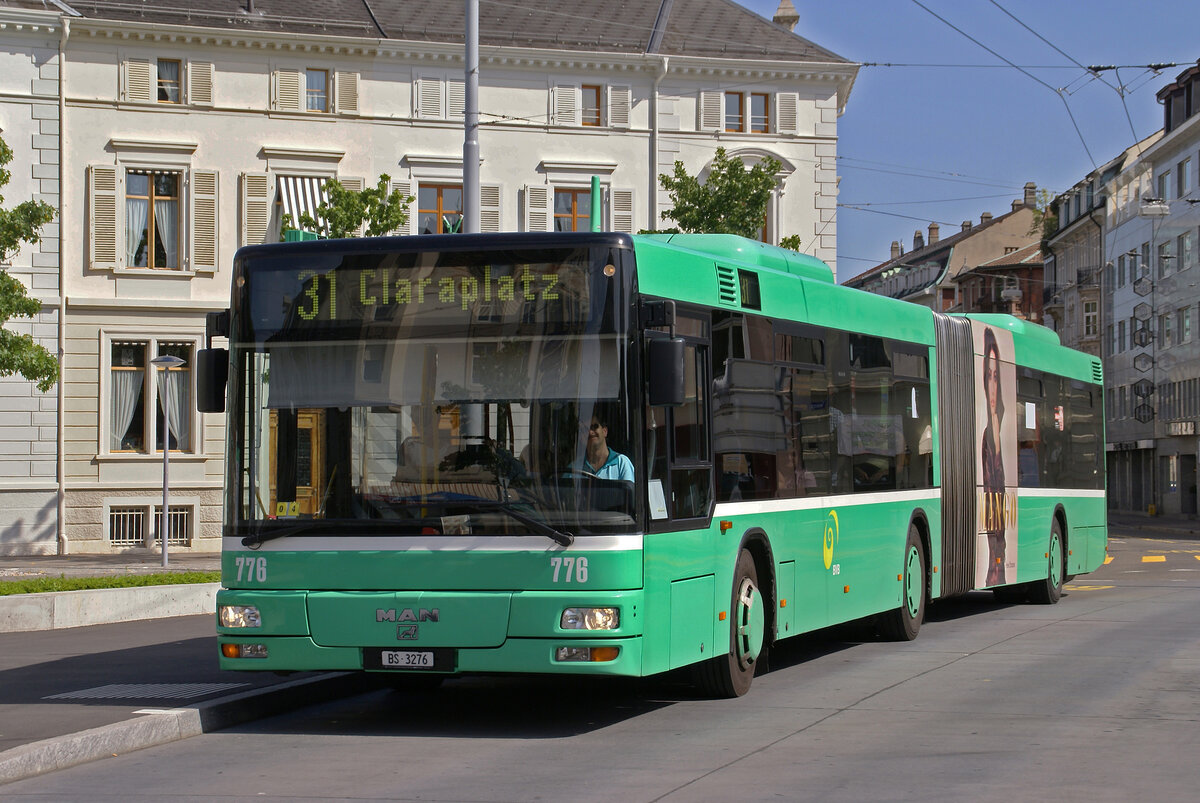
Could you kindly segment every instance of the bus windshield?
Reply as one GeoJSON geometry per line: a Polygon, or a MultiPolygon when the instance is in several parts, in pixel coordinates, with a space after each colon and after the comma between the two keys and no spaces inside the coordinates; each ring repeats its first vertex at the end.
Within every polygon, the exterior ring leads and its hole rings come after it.
{"type": "Polygon", "coordinates": [[[383,240],[396,249],[355,243],[358,250],[338,249],[336,241],[309,252],[289,246],[253,248],[237,264],[231,342],[234,395],[229,420],[232,458],[230,468],[227,533],[262,541],[277,535],[539,535],[634,532],[642,518],[631,466],[640,465],[636,405],[629,404],[630,252],[612,243],[586,243],[533,250],[430,250],[428,237],[383,240]],[[608,450],[601,466],[592,463],[599,436],[608,450]]]}

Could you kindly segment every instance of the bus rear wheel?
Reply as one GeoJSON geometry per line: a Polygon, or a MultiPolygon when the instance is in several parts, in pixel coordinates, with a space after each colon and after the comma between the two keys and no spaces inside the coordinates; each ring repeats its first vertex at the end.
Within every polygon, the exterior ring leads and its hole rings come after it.
{"type": "Polygon", "coordinates": [[[1048,562],[1046,579],[1032,583],[1029,596],[1033,602],[1040,604],[1055,604],[1061,599],[1065,575],[1065,568],[1062,529],[1059,519],[1055,519],[1052,524],[1046,557],[1048,562]]]}
{"type": "Polygon", "coordinates": [[[923,542],[916,524],[911,523],[908,532],[900,580],[902,584],[900,606],[879,616],[878,628],[881,635],[888,639],[896,641],[910,641],[916,638],[924,619],[926,602],[925,587],[925,570],[926,560],[923,542]]]}
{"type": "Polygon", "coordinates": [[[726,698],[740,697],[749,690],[757,667],[766,650],[766,618],[764,597],[758,584],[757,569],[751,553],[743,548],[739,554],[734,574],[729,621],[730,625],[730,641],[728,654],[713,657],[696,667],[695,683],[706,696],[726,698]]]}

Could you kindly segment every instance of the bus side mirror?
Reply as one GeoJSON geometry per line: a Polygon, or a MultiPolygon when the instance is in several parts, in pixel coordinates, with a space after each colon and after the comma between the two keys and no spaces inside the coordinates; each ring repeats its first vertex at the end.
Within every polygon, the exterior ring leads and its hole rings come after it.
{"type": "Polygon", "coordinates": [[[226,388],[228,369],[229,353],[227,349],[208,348],[196,350],[197,410],[203,413],[225,413],[226,388]]]}
{"type": "Polygon", "coordinates": [[[649,340],[649,358],[648,362],[649,382],[649,405],[654,406],[679,406],[685,402],[685,373],[684,369],[685,351],[685,341],[681,338],[656,338],[649,340]]]}

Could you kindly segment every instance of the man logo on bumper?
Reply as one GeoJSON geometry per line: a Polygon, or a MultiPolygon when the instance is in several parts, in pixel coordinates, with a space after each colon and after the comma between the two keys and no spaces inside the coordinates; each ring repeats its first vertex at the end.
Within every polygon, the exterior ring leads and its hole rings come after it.
{"type": "Polygon", "coordinates": [[[396,640],[416,640],[418,636],[418,622],[439,622],[439,609],[435,608],[431,609],[420,608],[415,610],[411,608],[399,609],[376,609],[376,623],[391,622],[398,623],[396,640]]]}

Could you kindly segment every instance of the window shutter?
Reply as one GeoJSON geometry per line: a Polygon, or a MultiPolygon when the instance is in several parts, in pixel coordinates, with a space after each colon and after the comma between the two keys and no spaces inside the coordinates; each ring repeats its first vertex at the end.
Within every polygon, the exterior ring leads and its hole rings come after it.
{"type": "Polygon", "coordinates": [[[275,74],[275,98],[274,109],[285,111],[303,111],[304,81],[301,72],[295,69],[276,69],[275,74]]]}
{"type": "Polygon", "coordinates": [[[124,64],[124,82],[122,100],[132,102],[151,102],[154,98],[154,72],[151,62],[147,59],[127,59],[124,64]]]}
{"type": "Polygon", "coordinates": [[[218,213],[217,197],[218,175],[216,171],[193,170],[191,174],[190,199],[192,213],[191,224],[191,247],[190,252],[191,270],[199,272],[217,271],[218,213]]]}
{"type": "Polygon", "coordinates": [[[425,78],[418,78],[414,93],[414,116],[423,119],[440,119],[444,118],[443,109],[443,82],[437,79],[425,78]]]}
{"type": "MultiPolygon", "coordinates": [[[[364,189],[365,179],[358,177],[346,177],[338,176],[337,181],[347,190],[354,192],[360,192],[364,189]]],[[[357,228],[350,232],[350,236],[355,237],[362,237],[364,229],[361,223],[357,228]]]]}
{"type": "Polygon", "coordinates": [[[212,93],[213,87],[214,65],[209,62],[188,62],[188,94],[187,101],[194,105],[209,106],[213,105],[212,93]]]}
{"type": "Polygon", "coordinates": [[[464,81],[458,80],[449,80],[446,85],[447,87],[448,119],[457,120],[465,117],[465,85],[464,81]]]}
{"type": "Polygon", "coordinates": [[[798,133],[798,93],[781,92],[776,95],[775,110],[776,119],[775,124],[776,133],[793,134],[798,133]]]}
{"type": "Polygon", "coordinates": [[[359,73],[348,71],[337,71],[336,76],[335,101],[337,113],[357,114],[359,110],[359,73]]]}
{"type": "Polygon", "coordinates": [[[551,122],[555,125],[578,125],[581,102],[579,87],[566,85],[552,87],[552,105],[551,122]]]}
{"type": "Polygon", "coordinates": [[[118,229],[117,218],[119,182],[117,169],[112,166],[91,165],[89,169],[89,213],[90,251],[89,268],[97,270],[110,270],[118,267],[118,229]]]}
{"type": "Polygon", "coordinates": [[[611,189],[609,194],[611,230],[617,232],[634,233],[633,189],[611,189]]]}
{"type": "Polygon", "coordinates": [[[550,187],[543,185],[526,185],[524,192],[525,202],[524,206],[526,231],[550,231],[552,221],[551,210],[551,192],[550,187]]]}
{"type": "Polygon", "coordinates": [[[417,210],[415,197],[416,193],[415,182],[397,180],[391,182],[390,187],[392,191],[398,191],[404,198],[413,197],[413,201],[408,204],[408,221],[395,233],[403,235],[410,235],[415,232],[415,228],[417,216],[417,210]]]}
{"type": "Polygon", "coordinates": [[[272,214],[271,179],[267,173],[242,173],[241,178],[241,238],[240,245],[256,245],[265,243],[272,214]]]}
{"type": "Polygon", "coordinates": [[[699,130],[716,131],[723,129],[723,93],[716,91],[702,91],[699,97],[697,126],[699,130]]]}
{"type": "Polygon", "coordinates": [[[501,209],[502,189],[500,184],[480,184],[480,232],[501,232],[501,209]]]}
{"type": "Polygon", "coordinates": [[[613,86],[609,88],[608,97],[609,104],[608,111],[608,126],[615,128],[626,128],[630,127],[631,93],[630,86],[613,86]]]}

